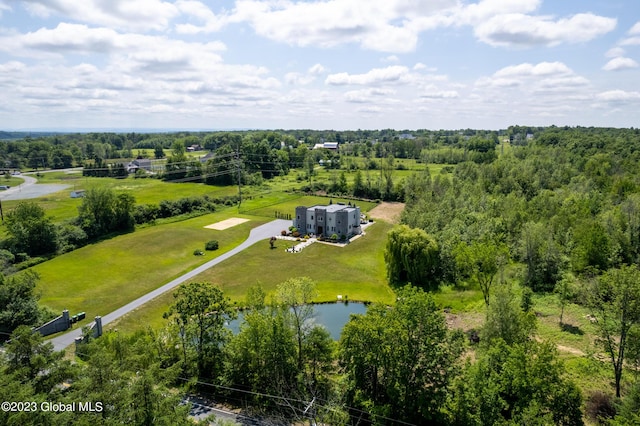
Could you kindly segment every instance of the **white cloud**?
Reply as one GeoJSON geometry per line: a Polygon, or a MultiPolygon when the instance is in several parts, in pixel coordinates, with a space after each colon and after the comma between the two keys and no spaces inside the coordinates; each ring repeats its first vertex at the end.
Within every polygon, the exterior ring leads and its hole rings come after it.
{"type": "Polygon", "coordinates": [[[612,59],[606,64],[604,65],[602,69],[608,71],[617,71],[626,69],[637,68],[639,64],[634,60],[630,58],[624,57],[617,57],[612,59]]]}
{"type": "Polygon", "coordinates": [[[537,64],[526,63],[505,67],[497,71],[490,77],[479,78],[476,82],[476,90],[494,89],[504,91],[499,96],[506,96],[505,90],[519,90],[530,96],[542,95],[544,99],[554,98],[558,100],[558,96],[566,97],[566,93],[573,93],[579,88],[586,88],[590,82],[585,78],[577,74],[563,63],[559,62],[542,62],[537,64]]]}
{"type": "Polygon", "coordinates": [[[347,43],[356,43],[367,49],[386,52],[409,52],[415,49],[420,29],[410,24],[409,18],[431,13],[452,7],[456,4],[455,0],[445,0],[426,2],[414,2],[406,0],[369,0],[365,2],[354,0],[331,0],[314,2],[239,0],[236,4],[235,12],[231,20],[249,22],[259,35],[281,42],[299,46],[307,46],[312,45],[326,48],[347,43]]]}
{"type": "Polygon", "coordinates": [[[640,35],[640,21],[635,24],[634,25],[628,32],[629,35],[640,35]]]}
{"type": "Polygon", "coordinates": [[[419,96],[424,99],[455,99],[460,97],[458,92],[454,90],[435,90],[433,91],[428,91],[419,96]]]}
{"type": "Polygon", "coordinates": [[[503,14],[494,16],[475,27],[475,34],[481,41],[494,46],[516,46],[529,47],[539,45],[552,46],[564,43],[576,43],[589,41],[613,30],[617,23],[617,19],[602,17],[588,13],[583,14],[577,14],[569,18],[554,20],[550,17],[525,15],[521,14],[503,14]]]}
{"type": "Polygon", "coordinates": [[[5,0],[0,0],[0,18],[2,15],[3,11],[8,11],[12,10],[9,4],[6,3],[5,0]]]}
{"type": "Polygon", "coordinates": [[[596,100],[612,103],[624,103],[640,101],[640,92],[634,91],[611,90],[596,94],[596,100]]]}
{"type": "Polygon", "coordinates": [[[308,69],[308,73],[314,75],[319,75],[323,74],[327,71],[325,67],[318,63],[316,64],[315,64],[308,69]]]}
{"type": "Polygon", "coordinates": [[[285,82],[290,85],[306,85],[311,83],[315,80],[315,76],[311,75],[306,75],[301,73],[295,72],[290,72],[285,75],[285,82]]]}
{"type": "Polygon", "coordinates": [[[347,102],[356,103],[376,103],[380,102],[381,98],[387,98],[396,94],[396,91],[392,89],[374,88],[370,88],[368,89],[357,90],[349,91],[344,93],[344,98],[347,102]]]}
{"type": "Polygon", "coordinates": [[[407,67],[395,65],[384,68],[375,68],[363,74],[358,74],[340,73],[328,75],[325,81],[325,84],[332,85],[368,85],[384,83],[394,83],[406,81],[409,76],[409,71],[407,67]]]}
{"type": "Polygon", "coordinates": [[[225,44],[216,41],[205,43],[189,43],[179,40],[167,38],[163,36],[150,36],[135,34],[122,34],[108,28],[90,28],[85,25],[61,23],[54,29],[42,28],[34,32],[23,34],[16,34],[0,35],[0,49],[15,55],[41,57],[42,55],[57,56],[68,54],[84,54],[121,55],[144,62],[157,63],[176,63],[182,61],[220,61],[219,52],[225,50],[225,44]]]}
{"type": "Polygon", "coordinates": [[[555,74],[573,74],[572,70],[564,64],[560,62],[542,62],[535,65],[528,63],[505,67],[495,73],[494,72],[494,77],[502,78],[500,77],[543,76],[547,76],[555,74]]]}
{"type": "Polygon", "coordinates": [[[629,46],[640,45],[640,36],[633,36],[625,39],[620,42],[620,45],[625,46],[629,46]]]}
{"type": "Polygon", "coordinates": [[[190,23],[180,24],[176,24],[176,32],[184,34],[190,34],[209,33],[219,31],[229,22],[229,17],[227,14],[217,15],[207,6],[202,2],[194,0],[178,0],[175,4],[181,13],[190,16],[203,23],[202,25],[195,25],[190,23]]]}
{"type": "Polygon", "coordinates": [[[614,58],[622,56],[625,54],[625,49],[624,49],[620,47],[614,47],[610,49],[605,53],[605,57],[612,58],[614,58]]]}
{"type": "Polygon", "coordinates": [[[162,30],[167,28],[171,19],[177,16],[179,12],[177,7],[172,3],[160,0],[84,0],[80,1],[74,0],[23,0],[27,8],[32,14],[42,17],[54,15],[82,22],[121,29],[141,31],[156,30],[162,30]]]}
{"type": "Polygon", "coordinates": [[[399,62],[400,60],[398,56],[395,55],[392,55],[382,58],[382,62],[399,62]]]}

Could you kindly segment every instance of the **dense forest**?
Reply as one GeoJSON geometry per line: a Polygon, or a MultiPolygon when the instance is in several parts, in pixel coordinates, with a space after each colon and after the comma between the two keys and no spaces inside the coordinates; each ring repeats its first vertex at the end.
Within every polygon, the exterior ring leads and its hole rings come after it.
{"type": "MultiPolygon", "coordinates": [[[[250,408],[253,416],[344,424],[488,424],[579,425],[585,421],[628,426],[640,422],[640,382],[627,378],[638,374],[640,349],[640,129],[512,127],[502,131],[292,131],[155,134],[104,134],[56,135],[0,142],[0,156],[7,169],[84,167],[88,170],[112,170],[134,158],[165,159],[153,177],[174,181],[194,181],[217,185],[254,185],[297,169],[305,176],[300,190],[343,194],[375,200],[403,201],[406,205],[400,224],[389,233],[385,252],[388,280],[398,295],[394,306],[372,305],[364,315],[356,316],[345,326],[340,341],[334,343],[323,328],[309,325],[316,285],[307,278],[293,278],[281,284],[271,301],[258,286],[249,292],[241,331],[233,337],[223,326],[236,313],[220,290],[205,283],[182,286],[176,293],[164,329],[123,337],[114,332],[87,344],[79,363],[69,364],[19,323],[12,323],[13,335],[2,364],[3,399],[70,401],[81,400],[104,401],[101,413],[40,414],[42,423],[115,424],[179,424],[188,422],[187,411],[178,403],[184,392],[199,390],[250,408]],[[611,371],[611,389],[585,396],[569,376],[554,344],[536,339],[537,316],[532,301],[533,295],[555,293],[562,303],[588,307],[597,333],[595,349],[611,371]],[[460,291],[471,288],[482,291],[484,324],[470,335],[448,328],[441,308],[432,297],[445,286],[460,291]],[[399,182],[391,173],[400,158],[446,165],[438,175],[420,171],[399,182]],[[340,176],[352,172],[352,180],[314,181],[313,170],[320,160],[340,176]],[[187,155],[188,148],[197,146],[212,154],[205,162],[187,155]],[[339,151],[308,149],[322,142],[339,142],[339,151]],[[66,392],[59,383],[79,383],[66,392]],[[375,168],[377,181],[365,178],[375,168]]],[[[36,207],[26,204],[9,218],[9,238],[3,245],[5,258],[29,251],[23,223],[40,224],[36,246],[51,237],[51,244],[32,255],[60,251],[61,234],[71,246],[70,234],[87,240],[155,218],[132,201],[112,194],[89,194],[111,203],[113,215],[103,221],[113,227],[97,228],[98,216],[87,204],[84,219],[66,225],[67,233],[48,224],[36,207]]],[[[33,298],[31,281],[18,273],[0,281],[0,315],[9,315],[13,301],[33,298]]],[[[4,424],[30,418],[0,412],[4,424]]],[[[37,304],[24,307],[39,316],[37,304]]],[[[215,209],[215,201],[204,200],[206,207],[215,209]]]]}

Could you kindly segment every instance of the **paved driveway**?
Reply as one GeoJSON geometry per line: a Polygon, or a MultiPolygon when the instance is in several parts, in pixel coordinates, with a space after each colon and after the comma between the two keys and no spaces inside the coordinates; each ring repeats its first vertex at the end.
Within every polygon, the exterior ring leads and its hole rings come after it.
{"type": "Polygon", "coordinates": [[[26,181],[19,185],[0,192],[0,200],[12,200],[33,199],[63,190],[69,187],[71,185],[59,184],[37,184],[37,179],[25,174],[18,176],[26,181]]]}
{"type": "MultiPolygon", "coordinates": [[[[274,220],[274,221],[261,225],[251,230],[249,237],[242,243],[233,249],[202,265],[191,271],[152,291],[122,307],[106,315],[102,316],[102,322],[103,326],[108,324],[130,312],[147,302],[189,280],[199,274],[249,247],[257,242],[280,234],[283,229],[287,229],[291,225],[291,221],[285,220],[274,220]]],[[[55,351],[63,350],[68,346],[74,343],[76,337],[82,336],[82,331],[80,327],[65,334],[61,335],[49,340],[53,343],[55,351]]]]}

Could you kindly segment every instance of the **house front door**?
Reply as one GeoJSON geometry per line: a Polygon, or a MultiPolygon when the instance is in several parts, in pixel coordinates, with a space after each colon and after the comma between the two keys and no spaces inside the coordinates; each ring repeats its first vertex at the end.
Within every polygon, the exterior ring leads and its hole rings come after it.
{"type": "Polygon", "coordinates": [[[323,228],[322,226],[318,226],[317,229],[317,233],[318,235],[322,235],[323,233],[323,228]]]}

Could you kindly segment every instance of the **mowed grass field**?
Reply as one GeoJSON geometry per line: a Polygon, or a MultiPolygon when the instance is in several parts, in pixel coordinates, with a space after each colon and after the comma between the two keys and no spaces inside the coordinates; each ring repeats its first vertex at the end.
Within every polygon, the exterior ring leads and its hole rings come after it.
{"type": "MultiPolygon", "coordinates": [[[[297,242],[278,239],[275,249],[270,249],[268,241],[260,242],[194,278],[192,282],[209,282],[219,287],[238,307],[243,305],[247,289],[253,286],[260,285],[268,295],[274,294],[277,285],[292,277],[307,276],[314,280],[317,285],[318,295],[314,302],[336,301],[338,294],[342,295],[352,301],[356,300],[389,303],[393,303],[395,296],[386,279],[386,272],[383,254],[386,236],[392,225],[382,221],[378,221],[366,229],[366,235],[355,240],[345,247],[318,243],[314,243],[298,253],[289,253],[284,250],[297,242]]],[[[168,292],[109,326],[126,331],[131,331],[149,326],[154,328],[161,327],[165,322],[162,315],[174,300],[172,292],[168,292]]]]}
{"type": "Polygon", "coordinates": [[[41,303],[57,311],[68,309],[73,314],[82,311],[87,312],[87,321],[97,315],[104,315],[116,309],[236,246],[246,239],[252,228],[266,222],[263,218],[240,215],[228,210],[160,226],[148,227],[129,234],[122,235],[87,246],[32,267],[41,277],[38,287],[41,297],[41,303]],[[232,216],[247,218],[251,220],[223,231],[208,229],[203,227],[232,216]],[[211,239],[219,240],[220,249],[213,252],[205,252],[205,256],[196,256],[192,253],[197,249],[204,250],[205,243],[211,239]]]}
{"type": "MultiPolygon", "coordinates": [[[[54,222],[60,222],[78,216],[78,208],[82,202],[81,198],[74,199],[70,198],[71,191],[96,187],[108,187],[116,191],[131,193],[138,204],[157,204],[163,200],[174,200],[185,197],[207,195],[211,197],[221,197],[237,195],[237,187],[229,186],[221,187],[189,182],[179,183],[170,183],[157,179],[146,178],[138,179],[131,177],[124,179],[84,177],[80,171],[72,172],[50,172],[42,173],[37,177],[38,183],[47,184],[64,184],[70,186],[66,189],[34,200],[26,200],[36,202],[44,209],[54,222]]],[[[3,202],[4,211],[9,211],[21,201],[15,200],[3,202]]]]}

